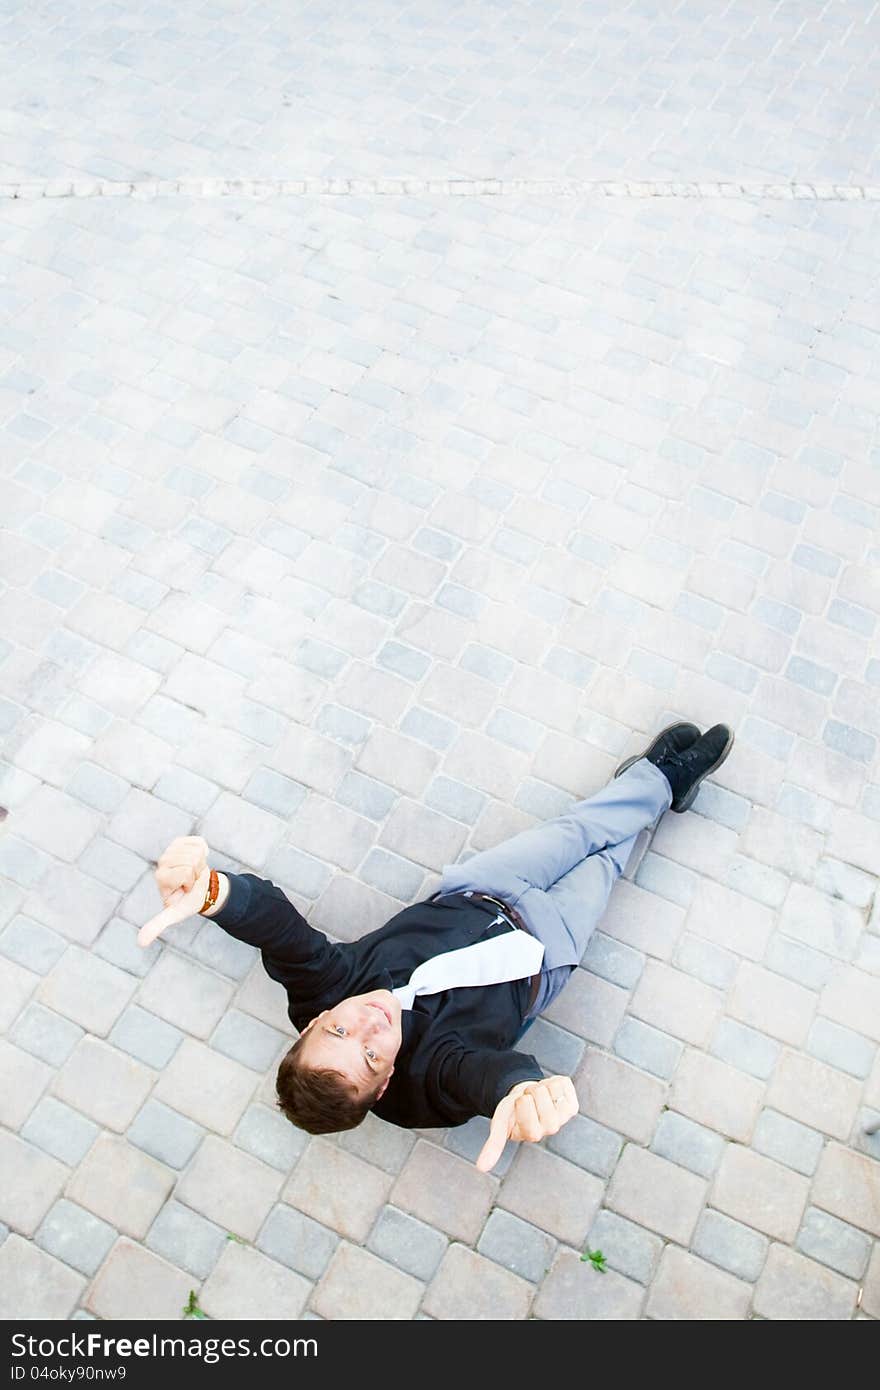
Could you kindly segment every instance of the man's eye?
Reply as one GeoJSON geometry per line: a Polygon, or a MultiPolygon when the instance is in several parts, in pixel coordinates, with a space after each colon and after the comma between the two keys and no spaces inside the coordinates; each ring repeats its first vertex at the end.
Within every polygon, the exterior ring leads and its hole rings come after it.
{"type": "Polygon", "coordinates": [[[346,1036],[346,1031],[344,1027],[337,1025],[334,1030],[338,1036],[346,1036]]]}
{"type": "Polygon", "coordinates": [[[377,1060],[377,1054],[373,1050],[368,1048],[366,1051],[366,1056],[372,1061],[377,1060]]]}

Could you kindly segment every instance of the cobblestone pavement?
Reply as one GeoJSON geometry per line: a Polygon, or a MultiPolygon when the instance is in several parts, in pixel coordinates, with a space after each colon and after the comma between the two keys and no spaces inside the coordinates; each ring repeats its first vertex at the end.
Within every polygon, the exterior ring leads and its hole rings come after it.
{"type": "MultiPolygon", "coordinates": [[[[3,738],[0,892],[0,1317],[178,1317],[192,1289],[212,1318],[880,1318],[880,1139],[864,1132],[880,1115],[880,773],[880,448],[880,208],[842,188],[829,199],[366,196],[0,198],[0,728],[3,738]],[[134,930],[157,907],[150,863],[173,835],[203,833],[219,866],[244,866],[278,881],[316,925],[349,940],[434,888],[441,865],[567,807],[672,715],[736,726],[737,749],[686,816],[667,817],[607,911],[576,977],[527,1039],[545,1067],[574,1074],[582,1113],[551,1142],[509,1151],[491,1176],[472,1167],[487,1123],[413,1135],[372,1120],[339,1139],[304,1137],[272,1110],[274,1063],[290,1039],[282,998],[250,949],[197,920],[140,954],[134,930]],[[579,1259],[586,1246],[607,1256],[605,1276],[579,1259]]],[[[2,181],[424,176],[836,181],[855,188],[879,178],[873,6],[429,5],[272,4],[28,6],[3,2],[2,181]]]]}

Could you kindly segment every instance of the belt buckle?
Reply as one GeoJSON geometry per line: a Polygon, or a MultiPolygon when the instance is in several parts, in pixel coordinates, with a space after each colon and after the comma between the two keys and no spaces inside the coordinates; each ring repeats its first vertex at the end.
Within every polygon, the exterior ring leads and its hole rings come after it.
{"type": "Polygon", "coordinates": [[[486,899],[495,906],[498,911],[509,924],[515,929],[517,929],[517,924],[513,918],[511,909],[506,905],[492,895],[483,893],[482,897],[486,899]]]}

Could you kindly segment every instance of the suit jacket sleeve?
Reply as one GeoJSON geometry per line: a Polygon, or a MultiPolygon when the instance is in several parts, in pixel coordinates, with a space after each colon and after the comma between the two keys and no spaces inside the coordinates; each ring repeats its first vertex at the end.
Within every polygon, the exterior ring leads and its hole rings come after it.
{"type": "Polygon", "coordinates": [[[428,1080],[432,1090],[436,1089],[437,1104],[448,1111],[451,1107],[460,1112],[464,1121],[478,1114],[491,1117],[499,1103],[515,1085],[522,1081],[541,1081],[544,1074],[534,1057],[514,1051],[456,1048],[435,1059],[428,1080]]]}
{"type": "Polygon", "coordinates": [[[274,979],[298,995],[308,997],[321,994],[337,986],[347,975],[346,961],[339,947],[330,943],[324,934],[311,927],[282,891],[269,881],[250,874],[229,874],[230,891],[224,907],[211,918],[229,934],[260,949],[266,971],[274,979]]]}

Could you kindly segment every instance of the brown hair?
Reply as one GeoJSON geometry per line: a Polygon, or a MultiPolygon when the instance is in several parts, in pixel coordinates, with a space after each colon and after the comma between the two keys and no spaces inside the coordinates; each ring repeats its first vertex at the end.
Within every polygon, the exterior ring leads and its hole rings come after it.
{"type": "Polygon", "coordinates": [[[304,1033],[290,1048],[280,1063],[276,1080],[276,1089],[279,1108],[292,1123],[312,1134],[323,1134],[353,1129],[362,1122],[376,1100],[375,1091],[361,1098],[355,1094],[350,1082],[340,1073],[331,1069],[307,1066],[303,1053],[304,1033]]]}

